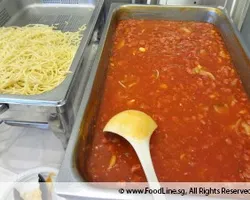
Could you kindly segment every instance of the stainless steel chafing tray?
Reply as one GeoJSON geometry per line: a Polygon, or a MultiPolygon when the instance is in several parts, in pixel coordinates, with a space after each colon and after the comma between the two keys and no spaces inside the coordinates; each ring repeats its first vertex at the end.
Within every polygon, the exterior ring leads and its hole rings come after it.
{"type": "Polygon", "coordinates": [[[50,91],[37,95],[16,95],[0,94],[0,103],[7,103],[20,104],[20,103],[32,105],[32,104],[57,105],[63,103],[70,88],[71,82],[82,58],[82,54],[84,49],[87,44],[90,35],[93,30],[94,21],[96,17],[94,11],[98,6],[101,1],[97,1],[77,0],[73,1],[65,0],[20,0],[22,1],[14,0],[2,0],[0,3],[0,26],[24,26],[30,24],[44,24],[49,25],[58,24],[58,29],[64,32],[69,31],[77,31],[82,26],[86,24],[87,28],[84,33],[82,40],[71,65],[70,69],[73,73],[67,75],[64,81],[57,87],[50,91]]]}
{"type": "MultiPolygon", "coordinates": [[[[169,20],[198,21],[212,23],[217,27],[221,34],[232,57],[233,61],[248,94],[250,94],[250,86],[249,82],[250,78],[250,55],[243,43],[237,30],[224,10],[220,8],[210,7],[190,6],[192,7],[174,6],[153,6],[131,5],[122,5],[113,4],[111,7],[101,40],[97,54],[83,98],[69,142],[65,157],[57,179],[56,190],[58,194],[76,199],[83,197],[99,198],[106,199],[120,199],[133,198],[130,196],[120,195],[117,190],[107,189],[96,187],[86,181],[87,180],[78,173],[76,162],[77,162],[77,151],[86,149],[91,143],[91,136],[99,105],[108,66],[108,62],[112,45],[112,37],[118,21],[122,19],[165,19],[169,20]],[[60,184],[60,182],[79,182],[76,187],[70,187],[66,184],[60,184]],[[78,140],[85,140],[85,146],[78,150],[78,140]]],[[[82,158],[83,162],[88,162],[83,158],[82,158]]],[[[168,200],[173,197],[168,196],[168,200]]]]}
{"type": "Polygon", "coordinates": [[[70,69],[73,73],[67,75],[64,81],[58,86],[52,90],[38,95],[18,95],[0,94],[0,119],[6,123],[11,125],[32,126],[46,128],[51,127],[54,132],[64,133],[69,131],[67,127],[73,124],[72,118],[75,114],[78,108],[72,108],[75,100],[81,98],[84,90],[84,86],[80,84],[81,79],[87,79],[85,68],[90,56],[86,49],[90,44],[93,34],[95,31],[101,11],[103,7],[104,0],[0,0],[0,26],[24,26],[30,24],[42,24],[51,25],[56,24],[58,29],[63,31],[77,31],[81,26],[86,25],[86,29],[83,34],[80,45],[75,55],[72,63],[70,69]]]}

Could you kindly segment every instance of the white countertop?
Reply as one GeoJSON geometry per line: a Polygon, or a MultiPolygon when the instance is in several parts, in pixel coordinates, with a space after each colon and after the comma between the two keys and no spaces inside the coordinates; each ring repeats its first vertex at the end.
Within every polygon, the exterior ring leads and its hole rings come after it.
{"type": "MultiPolygon", "coordinates": [[[[50,167],[59,168],[61,164],[64,154],[64,150],[60,141],[51,131],[32,128],[14,127],[3,124],[0,124],[0,181],[5,182],[12,181],[14,175],[19,174],[30,169],[38,167],[50,167]]],[[[0,192],[0,198],[3,191],[3,187],[0,192]]]]}

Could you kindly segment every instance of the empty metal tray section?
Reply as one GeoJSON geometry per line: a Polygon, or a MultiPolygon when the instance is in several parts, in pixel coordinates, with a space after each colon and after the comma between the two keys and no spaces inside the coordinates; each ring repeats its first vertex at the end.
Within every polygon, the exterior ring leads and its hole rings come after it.
{"type": "Polygon", "coordinates": [[[67,31],[71,31],[73,32],[78,30],[83,25],[87,24],[92,14],[94,9],[94,5],[90,4],[84,5],[86,4],[67,4],[67,6],[63,4],[57,4],[51,3],[55,1],[43,0],[48,3],[44,4],[32,4],[25,7],[19,11],[17,10],[12,16],[11,14],[12,8],[7,6],[1,11],[0,20],[0,25],[9,26],[24,26],[30,24],[44,24],[49,25],[58,24],[58,29],[65,32],[67,31]]]}

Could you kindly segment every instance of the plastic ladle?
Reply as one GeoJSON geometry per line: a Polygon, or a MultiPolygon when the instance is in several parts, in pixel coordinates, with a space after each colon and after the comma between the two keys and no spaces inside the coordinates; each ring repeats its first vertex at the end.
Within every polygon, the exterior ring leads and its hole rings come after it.
{"type": "MultiPolygon", "coordinates": [[[[103,132],[111,132],[121,136],[127,140],[132,146],[137,154],[142,166],[148,182],[151,189],[160,189],[161,187],[158,180],[153,166],[149,148],[149,144],[151,136],[157,127],[156,122],[148,115],[143,112],[135,110],[128,110],[121,112],[111,118],[108,122],[104,128],[103,132]]],[[[161,200],[165,200],[165,196],[162,194],[153,194],[154,199],[161,200]]]]}

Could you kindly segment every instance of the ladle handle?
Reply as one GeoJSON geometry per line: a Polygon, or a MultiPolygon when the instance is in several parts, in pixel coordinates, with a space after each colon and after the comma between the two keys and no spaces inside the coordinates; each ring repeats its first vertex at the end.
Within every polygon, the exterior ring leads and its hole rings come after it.
{"type": "MultiPolygon", "coordinates": [[[[161,187],[161,186],[156,175],[153,165],[149,148],[149,141],[144,141],[141,143],[136,143],[132,144],[135,150],[140,161],[149,184],[150,189],[155,189],[159,190],[161,187]]],[[[163,194],[154,194],[153,192],[153,198],[156,200],[166,200],[165,195],[163,194]]]]}

